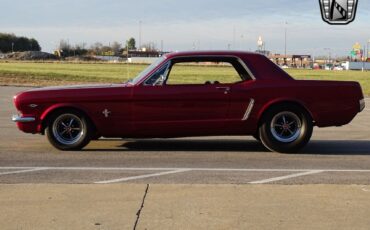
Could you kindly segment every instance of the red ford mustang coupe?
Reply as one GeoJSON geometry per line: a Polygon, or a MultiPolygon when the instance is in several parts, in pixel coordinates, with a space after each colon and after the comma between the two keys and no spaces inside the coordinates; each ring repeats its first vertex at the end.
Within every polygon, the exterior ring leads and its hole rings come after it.
{"type": "Polygon", "coordinates": [[[314,127],[342,126],[349,123],[366,106],[360,85],[356,82],[320,81],[295,80],[264,56],[255,53],[241,52],[207,52],[181,52],[164,55],[142,72],[134,79],[122,84],[41,88],[20,93],[14,97],[14,103],[20,114],[12,117],[20,129],[27,133],[45,133],[52,145],[61,150],[80,150],[91,141],[100,137],[139,138],[162,138],[200,136],[241,135],[251,135],[262,142],[264,146],[273,151],[282,152],[297,152],[309,142],[314,127]]]}

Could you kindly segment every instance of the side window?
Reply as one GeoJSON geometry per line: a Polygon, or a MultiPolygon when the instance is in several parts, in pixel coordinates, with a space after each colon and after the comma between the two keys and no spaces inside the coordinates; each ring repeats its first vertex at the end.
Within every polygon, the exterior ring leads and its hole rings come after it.
{"type": "Polygon", "coordinates": [[[163,85],[167,77],[169,70],[168,66],[169,68],[170,63],[169,62],[165,64],[153,74],[145,81],[144,85],[149,86],[163,85]]]}
{"type": "Polygon", "coordinates": [[[238,72],[231,63],[227,62],[203,61],[198,62],[181,62],[175,63],[172,67],[167,80],[166,84],[169,85],[199,84],[226,84],[239,82],[243,80],[238,72]]]}

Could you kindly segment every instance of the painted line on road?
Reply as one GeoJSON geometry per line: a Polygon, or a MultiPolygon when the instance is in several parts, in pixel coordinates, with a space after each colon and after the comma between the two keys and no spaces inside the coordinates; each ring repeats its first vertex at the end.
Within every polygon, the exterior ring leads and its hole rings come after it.
{"type": "Polygon", "coordinates": [[[300,173],[292,174],[285,176],[271,178],[257,181],[249,182],[249,184],[263,184],[273,182],[289,179],[293,178],[298,177],[309,175],[321,173],[326,171],[318,170],[311,170],[313,171],[304,172],[300,173]]]}
{"type": "Polygon", "coordinates": [[[249,168],[251,169],[241,168],[169,168],[161,167],[157,168],[123,167],[49,167],[47,166],[43,167],[31,166],[27,167],[23,167],[11,166],[7,167],[3,166],[5,167],[0,167],[0,170],[29,170],[38,169],[42,170],[46,169],[49,170],[64,170],[69,171],[67,170],[85,171],[83,170],[92,171],[116,171],[114,170],[121,171],[174,171],[178,170],[193,171],[227,171],[234,172],[232,171],[239,172],[300,172],[313,171],[336,172],[369,172],[370,174],[370,169],[308,169],[310,168],[302,169],[286,169],[282,168],[272,169],[274,168],[267,169],[249,168]]]}
{"type": "Polygon", "coordinates": [[[27,169],[15,171],[6,172],[0,173],[0,177],[2,175],[7,175],[16,174],[23,173],[32,172],[46,170],[49,168],[33,168],[31,169],[27,169]]]}
{"type": "Polygon", "coordinates": [[[155,177],[172,174],[186,172],[192,170],[188,170],[184,169],[182,170],[177,170],[165,172],[158,173],[148,174],[137,176],[128,177],[115,179],[103,181],[95,182],[93,183],[97,184],[108,184],[113,183],[124,182],[134,180],[142,179],[151,177],[155,177]]]}

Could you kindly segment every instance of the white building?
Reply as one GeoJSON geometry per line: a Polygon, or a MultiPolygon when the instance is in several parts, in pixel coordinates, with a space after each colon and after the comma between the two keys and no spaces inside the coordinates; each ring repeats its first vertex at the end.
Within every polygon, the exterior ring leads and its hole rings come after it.
{"type": "Polygon", "coordinates": [[[370,70],[370,62],[350,62],[348,61],[342,64],[342,66],[343,66],[345,70],[370,70]]]}

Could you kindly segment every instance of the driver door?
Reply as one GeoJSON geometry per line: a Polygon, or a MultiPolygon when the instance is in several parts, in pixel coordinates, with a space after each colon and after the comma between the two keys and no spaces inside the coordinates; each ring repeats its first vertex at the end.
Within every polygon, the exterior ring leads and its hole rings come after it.
{"type": "Polygon", "coordinates": [[[185,66],[177,62],[174,62],[154,73],[143,85],[135,87],[133,94],[134,102],[133,106],[134,124],[135,133],[137,133],[141,136],[156,137],[163,137],[217,135],[227,134],[227,128],[228,112],[230,101],[230,92],[233,82],[219,82],[224,76],[216,76],[218,70],[226,70],[221,67],[215,65],[216,71],[214,75],[209,68],[202,69],[204,67],[198,64],[193,66],[187,62],[185,66]]]}

